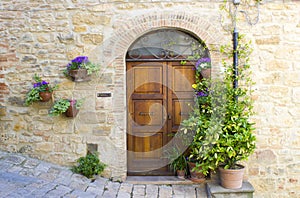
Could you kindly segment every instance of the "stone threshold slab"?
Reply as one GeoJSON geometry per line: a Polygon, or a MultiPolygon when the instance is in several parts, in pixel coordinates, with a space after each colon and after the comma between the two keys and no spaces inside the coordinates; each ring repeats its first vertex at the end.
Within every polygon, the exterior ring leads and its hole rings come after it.
{"type": "MultiPolygon", "coordinates": [[[[185,184],[186,185],[196,185],[201,183],[196,183],[188,179],[180,179],[174,176],[127,176],[126,181],[127,183],[136,184],[157,184],[162,185],[160,184],[173,185],[177,185],[175,184],[181,185],[185,184]]],[[[202,183],[204,183],[203,181],[202,183]]]]}

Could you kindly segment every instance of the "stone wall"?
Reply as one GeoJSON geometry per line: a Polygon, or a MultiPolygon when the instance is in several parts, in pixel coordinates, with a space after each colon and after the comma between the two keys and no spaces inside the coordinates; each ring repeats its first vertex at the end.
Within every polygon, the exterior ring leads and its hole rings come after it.
{"type": "MultiPolygon", "coordinates": [[[[70,165],[79,157],[85,155],[89,144],[96,144],[102,161],[110,165],[104,175],[115,180],[123,180],[126,176],[126,106],[125,55],[128,48],[137,38],[145,33],[158,28],[168,27],[181,28],[199,37],[208,45],[212,55],[214,69],[219,69],[221,58],[217,50],[219,46],[231,41],[231,35],[222,28],[219,18],[220,14],[219,7],[221,1],[216,0],[206,1],[181,1],[163,2],[141,1],[115,1],[81,0],[72,1],[52,0],[10,1],[2,0],[0,4],[0,69],[0,121],[1,125],[0,148],[8,151],[25,153],[35,157],[60,164],[70,165]],[[66,97],[86,98],[77,118],[72,119],[64,117],[48,117],[48,110],[53,103],[36,103],[28,107],[23,106],[25,96],[32,85],[32,77],[35,73],[39,74],[46,80],[60,85],[53,98],[66,97]],[[62,73],[67,63],[77,55],[87,55],[94,62],[100,63],[102,67],[99,76],[93,76],[90,82],[75,83],[65,78],[62,73]],[[113,97],[101,98],[96,96],[101,92],[111,92],[113,97]]],[[[259,23],[253,26],[249,26],[240,12],[238,28],[241,33],[245,33],[252,42],[254,50],[252,57],[253,80],[257,82],[254,87],[255,109],[257,113],[253,118],[256,122],[257,150],[247,163],[247,177],[255,188],[257,197],[300,197],[300,122],[300,104],[298,99],[300,95],[300,68],[298,62],[300,58],[300,1],[266,1],[261,6],[259,23]]]]}

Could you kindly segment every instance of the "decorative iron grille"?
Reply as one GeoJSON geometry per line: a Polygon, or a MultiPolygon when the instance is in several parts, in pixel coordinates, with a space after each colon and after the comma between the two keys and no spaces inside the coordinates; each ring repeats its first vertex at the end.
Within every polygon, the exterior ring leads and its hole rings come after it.
{"type": "Polygon", "coordinates": [[[195,60],[201,57],[209,57],[209,52],[204,43],[200,40],[192,36],[185,32],[179,30],[173,29],[160,29],[148,33],[142,36],[135,41],[130,47],[127,53],[126,58],[127,61],[133,61],[150,60],[154,61],[169,60],[195,60]]]}

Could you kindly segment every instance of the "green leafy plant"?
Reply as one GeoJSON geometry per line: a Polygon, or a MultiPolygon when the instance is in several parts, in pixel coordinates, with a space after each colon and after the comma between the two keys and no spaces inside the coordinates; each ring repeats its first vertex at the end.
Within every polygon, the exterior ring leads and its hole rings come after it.
{"type": "Polygon", "coordinates": [[[32,104],[33,102],[40,101],[41,99],[40,93],[43,92],[52,92],[58,88],[58,85],[52,86],[50,86],[49,82],[42,80],[36,73],[33,78],[35,81],[34,85],[33,83],[33,88],[27,93],[25,101],[25,105],[28,106],[32,104]]]}
{"type": "Polygon", "coordinates": [[[71,170],[76,173],[81,174],[87,177],[87,178],[91,178],[95,175],[98,175],[102,173],[107,165],[101,162],[98,157],[97,153],[89,153],[84,157],[80,157],[77,161],[78,165],[74,166],[73,166],[71,170]]]}
{"type": "Polygon", "coordinates": [[[100,70],[100,65],[95,64],[89,61],[88,57],[86,56],[79,56],[74,59],[68,64],[66,70],[65,68],[64,73],[66,76],[70,76],[69,75],[70,70],[85,69],[87,70],[88,75],[92,74],[92,73],[97,71],[100,70]]]}
{"type": "Polygon", "coordinates": [[[58,99],[53,105],[49,112],[49,115],[53,116],[57,116],[66,112],[71,105],[75,105],[76,109],[80,109],[83,103],[83,99],[75,100],[77,99],[58,99]]]}
{"type": "Polygon", "coordinates": [[[180,149],[175,146],[166,152],[166,156],[167,156],[170,163],[169,166],[173,171],[182,170],[186,171],[187,167],[187,163],[185,154],[180,152],[180,149]]]}
{"type": "MultiPolygon", "coordinates": [[[[249,56],[252,51],[248,42],[242,42],[244,37],[242,35],[239,39],[239,57],[242,64],[239,68],[239,76],[235,77],[239,81],[240,87],[234,87],[233,82],[235,79],[233,66],[223,61],[223,65],[225,68],[224,79],[207,79],[197,80],[193,87],[195,91],[195,106],[189,118],[182,123],[182,130],[187,134],[193,132],[193,141],[189,148],[190,152],[190,159],[196,160],[196,168],[206,175],[213,171],[218,167],[223,165],[225,169],[233,169],[237,167],[237,163],[248,158],[255,151],[255,143],[256,139],[254,133],[254,124],[251,120],[251,115],[253,115],[253,101],[251,97],[253,81],[250,78],[251,72],[249,72],[249,56]]],[[[221,50],[231,56],[232,50],[224,46],[221,50]]]]}

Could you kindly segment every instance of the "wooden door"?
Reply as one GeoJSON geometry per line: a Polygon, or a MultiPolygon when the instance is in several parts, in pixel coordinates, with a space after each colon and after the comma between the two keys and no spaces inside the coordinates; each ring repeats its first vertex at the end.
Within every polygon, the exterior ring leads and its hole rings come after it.
{"type": "Polygon", "coordinates": [[[172,134],[176,133],[183,118],[187,118],[190,108],[189,103],[193,103],[193,91],[191,86],[195,81],[193,65],[182,65],[178,62],[127,62],[127,102],[128,106],[127,134],[127,153],[128,175],[168,175],[172,174],[166,165],[167,159],[162,158],[163,147],[172,139],[172,134]]]}

